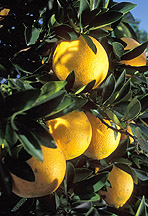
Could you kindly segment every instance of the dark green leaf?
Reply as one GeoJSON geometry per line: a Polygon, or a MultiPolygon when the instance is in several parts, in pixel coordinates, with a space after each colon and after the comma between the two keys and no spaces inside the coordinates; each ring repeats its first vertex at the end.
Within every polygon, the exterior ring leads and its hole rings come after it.
{"type": "Polygon", "coordinates": [[[75,174],[74,183],[85,180],[86,179],[93,173],[93,171],[86,168],[76,168],[75,170],[75,174]]]}
{"type": "Polygon", "coordinates": [[[148,94],[144,95],[140,100],[141,106],[142,109],[140,110],[143,112],[148,109],[148,102],[147,104],[148,98],[148,94]]]}
{"type": "Polygon", "coordinates": [[[104,186],[108,178],[109,174],[109,172],[103,172],[88,179],[78,183],[74,190],[75,194],[80,196],[82,193],[82,195],[84,194],[86,195],[90,193],[90,194],[98,191],[104,186]]]}
{"type": "Polygon", "coordinates": [[[148,215],[146,206],[145,197],[146,196],[143,196],[137,211],[135,215],[136,216],[145,216],[143,215],[147,216],[148,215]]]}
{"type": "Polygon", "coordinates": [[[99,29],[91,30],[89,31],[89,35],[97,39],[108,36],[110,33],[106,30],[102,28],[101,30],[101,28],[99,29]]]}
{"type": "Polygon", "coordinates": [[[87,84],[82,87],[75,92],[75,95],[80,93],[84,93],[88,92],[92,89],[95,84],[95,82],[97,81],[93,80],[91,81],[87,84]]]}
{"type": "Polygon", "coordinates": [[[111,10],[115,10],[116,12],[116,10],[124,14],[128,12],[132,9],[136,7],[137,5],[138,4],[134,4],[129,2],[120,2],[122,3],[118,3],[112,6],[111,9],[111,10]]]}
{"type": "Polygon", "coordinates": [[[61,110],[59,111],[61,112],[57,112],[52,115],[47,116],[46,120],[48,120],[56,118],[62,116],[71,112],[77,109],[79,109],[84,106],[87,102],[88,100],[85,98],[76,97],[72,97],[72,101],[70,102],[69,100],[70,104],[61,110]]]}
{"type": "Polygon", "coordinates": [[[71,162],[67,162],[66,171],[66,175],[65,179],[67,184],[67,192],[69,190],[74,180],[75,174],[75,170],[73,164],[71,162]]]}
{"type": "Polygon", "coordinates": [[[75,74],[73,70],[67,77],[66,80],[67,83],[65,87],[66,91],[69,92],[71,88],[72,88],[75,81],[75,74]]]}
{"type": "Polygon", "coordinates": [[[17,125],[17,126],[19,130],[17,131],[16,132],[19,139],[23,145],[26,151],[31,155],[37,158],[38,160],[43,161],[43,156],[40,144],[41,144],[39,140],[35,137],[33,133],[30,132],[32,131],[26,130],[24,128],[24,126],[23,126],[21,124],[17,125]]]}
{"type": "Polygon", "coordinates": [[[148,173],[142,170],[134,168],[134,170],[138,178],[142,181],[147,181],[148,179],[148,173]]]}
{"type": "Polygon", "coordinates": [[[114,112],[110,109],[106,109],[105,112],[110,119],[116,124],[122,128],[123,127],[122,124],[119,119],[114,112]]]}
{"type": "Polygon", "coordinates": [[[121,43],[117,42],[113,42],[112,44],[114,53],[118,60],[120,60],[120,59],[124,52],[124,47],[121,43]]]}
{"type": "Polygon", "coordinates": [[[26,111],[26,117],[30,119],[34,119],[45,118],[47,116],[59,105],[63,98],[65,94],[65,91],[63,90],[60,91],[50,96],[48,96],[44,98],[35,104],[30,110],[26,111]]]}
{"type": "Polygon", "coordinates": [[[84,11],[89,9],[90,7],[89,6],[89,2],[86,0],[82,0],[80,1],[79,12],[79,16],[81,16],[84,11]]]}
{"type": "Polygon", "coordinates": [[[130,50],[125,52],[126,53],[122,55],[121,60],[130,60],[138,56],[143,53],[146,48],[148,44],[148,41],[143,43],[142,44],[130,50]]]}
{"type": "Polygon", "coordinates": [[[42,86],[41,90],[41,94],[42,96],[45,95],[51,96],[53,94],[59,91],[63,88],[64,88],[67,82],[65,81],[52,81],[48,82],[42,86]]]}
{"type": "Polygon", "coordinates": [[[141,129],[138,127],[134,128],[136,129],[136,136],[141,147],[144,151],[148,151],[148,145],[147,141],[143,135],[141,129]]]}
{"type": "Polygon", "coordinates": [[[86,201],[84,200],[89,201],[98,201],[100,197],[99,197],[98,193],[90,192],[91,193],[86,193],[75,195],[73,198],[74,201],[78,201],[81,200],[86,201]]]}
{"type": "Polygon", "coordinates": [[[115,11],[108,11],[108,12],[101,14],[97,15],[99,16],[94,17],[90,23],[89,27],[91,30],[95,28],[100,28],[111,24],[117,21],[122,18],[123,14],[119,12],[115,11]]]}
{"type": "Polygon", "coordinates": [[[34,26],[29,26],[25,28],[25,40],[27,45],[31,45],[36,43],[36,42],[39,37],[40,33],[40,29],[39,29],[34,26]]]}
{"type": "Polygon", "coordinates": [[[102,103],[106,102],[104,103],[108,102],[107,101],[111,96],[114,92],[115,88],[114,89],[115,85],[115,78],[113,74],[111,74],[107,79],[104,84],[103,90],[102,93],[102,103]]]}
{"type": "Polygon", "coordinates": [[[4,118],[0,118],[0,146],[3,144],[5,135],[6,125],[6,120],[4,118]]]}
{"type": "Polygon", "coordinates": [[[9,115],[9,116],[16,112],[20,111],[24,112],[23,111],[31,108],[39,96],[40,94],[40,90],[36,89],[30,89],[28,90],[17,92],[7,97],[6,98],[7,115],[9,115]]]}
{"type": "Polygon", "coordinates": [[[119,91],[121,89],[125,82],[126,78],[126,74],[125,70],[124,70],[119,77],[115,85],[115,91],[119,91]]]}
{"type": "Polygon", "coordinates": [[[131,100],[131,101],[127,107],[127,110],[126,108],[125,112],[123,119],[126,120],[124,121],[131,120],[134,118],[140,113],[141,109],[141,105],[138,99],[135,98],[131,100]]]}
{"type": "Polygon", "coordinates": [[[84,34],[82,34],[82,35],[87,43],[88,45],[95,54],[97,53],[97,49],[95,45],[90,37],[84,34]]]}
{"type": "Polygon", "coordinates": [[[130,78],[122,87],[119,91],[118,94],[117,94],[115,99],[114,102],[115,103],[120,101],[120,102],[127,96],[130,91],[131,87],[130,82],[130,78]]]}
{"type": "Polygon", "coordinates": [[[28,181],[32,181],[31,182],[35,181],[35,177],[33,172],[30,166],[24,161],[17,159],[15,159],[9,156],[5,157],[5,163],[6,165],[9,170],[10,171],[15,175],[28,181]]]}
{"type": "Polygon", "coordinates": [[[0,186],[2,190],[3,188],[3,190],[8,196],[11,195],[12,187],[12,183],[10,174],[5,164],[4,163],[0,163],[0,186]]]}

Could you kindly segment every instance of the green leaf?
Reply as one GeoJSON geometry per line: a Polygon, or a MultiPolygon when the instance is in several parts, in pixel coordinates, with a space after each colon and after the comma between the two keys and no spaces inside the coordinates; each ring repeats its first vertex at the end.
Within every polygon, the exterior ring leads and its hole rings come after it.
{"type": "Polygon", "coordinates": [[[38,102],[30,109],[26,111],[26,118],[32,119],[36,119],[45,118],[47,116],[59,105],[63,98],[65,94],[65,92],[66,91],[62,90],[58,92],[57,92],[54,94],[50,96],[48,96],[44,98],[44,97],[38,102]]]}
{"type": "Polygon", "coordinates": [[[27,26],[29,27],[25,27],[25,33],[24,31],[25,35],[25,40],[27,45],[31,45],[35,44],[37,40],[39,37],[40,33],[40,29],[39,29],[34,26],[27,26]]]}
{"type": "Polygon", "coordinates": [[[89,179],[79,182],[74,189],[75,194],[81,196],[81,195],[85,195],[85,196],[92,193],[99,191],[105,184],[108,178],[109,174],[109,172],[101,172],[103,173],[99,173],[99,174],[89,178],[89,179]]]}
{"type": "Polygon", "coordinates": [[[5,135],[6,125],[6,120],[4,118],[0,118],[0,146],[3,144],[5,135]]]}
{"type": "Polygon", "coordinates": [[[75,92],[75,95],[81,93],[85,93],[90,91],[94,86],[96,81],[94,80],[91,81],[87,84],[80,88],[75,92]]]}
{"type": "Polygon", "coordinates": [[[79,16],[81,16],[83,12],[89,9],[90,8],[89,3],[87,0],[80,0],[79,12],[79,16]]]}
{"type": "Polygon", "coordinates": [[[12,180],[9,172],[6,166],[7,165],[1,162],[0,165],[0,184],[2,191],[3,189],[4,194],[10,196],[12,193],[12,180]]]}
{"type": "Polygon", "coordinates": [[[71,88],[72,88],[75,81],[75,74],[73,70],[67,77],[66,80],[67,83],[65,87],[66,91],[69,92],[71,88]]]}
{"type": "Polygon", "coordinates": [[[107,103],[107,102],[114,92],[115,88],[114,89],[115,85],[115,78],[113,74],[110,74],[110,75],[106,80],[104,84],[103,90],[102,93],[102,103],[107,103]]]}
{"type": "Polygon", "coordinates": [[[9,156],[7,156],[6,158],[5,156],[5,161],[4,161],[6,165],[9,170],[10,171],[15,175],[28,181],[34,182],[35,180],[35,176],[30,166],[24,161],[17,159],[15,159],[9,156]]]}
{"type": "MultiPolygon", "coordinates": [[[[18,131],[16,131],[17,135],[19,139],[23,145],[26,151],[31,155],[37,158],[38,160],[43,161],[43,157],[42,152],[40,145],[40,144],[34,135],[28,130],[25,131],[23,127],[22,129],[20,124],[19,128],[20,127],[18,131]]],[[[17,126],[18,128],[18,125],[17,126]]]]}
{"type": "Polygon", "coordinates": [[[84,194],[74,195],[73,198],[74,201],[81,201],[79,200],[83,201],[81,200],[86,201],[93,201],[91,202],[95,201],[94,202],[99,200],[100,196],[99,197],[98,193],[91,192],[93,193],[84,194]]]}
{"type": "Polygon", "coordinates": [[[77,109],[79,109],[84,106],[87,102],[88,100],[86,98],[76,97],[72,97],[72,101],[69,101],[68,103],[70,102],[70,104],[64,108],[64,107],[59,111],[61,112],[52,113],[54,114],[50,113],[53,115],[48,115],[46,119],[47,120],[53,119],[64,115],[69,113],[77,109]]]}
{"type": "Polygon", "coordinates": [[[75,174],[74,183],[76,183],[82,181],[86,179],[90,176],[92,176],[90,175],[94,172],[93,171],[86,168],[76,168],[75,170],[75,174]]]}
{"type": "Polygon", "coordinates": [[[101,14],[100,14],[92,19],[92,21],[91,21],[89,26],[90,30],[97,28],[100,28],[111,24],[117,21],[122,18],[123,14],[119,12],[115,11],[108,11],[108,12],[101,14]]]}
{"type": "Polygon", "coordinates": [[[95,55],[97,53],[97,49],[91,38],[85,34],[82,34],[83,38],[84,38],[88,45],[94,53],[95,55]]]}
{"type": "Polygon", "coordinates": [[[141,109],[141,105],[138,99],[136,98],[134,98],[134,100],[133,98],[127,107],[126,111],[125,109],[125,113],[123,117],[123,118],[125,121],[129,120],[133,120],[131,119],[136,118],[139,113],[140,113],[141,109]]]}
{"type": "Polygon", "coordinates": [[[125,82],[126,78],[126,74],[125,70],[124,70],[119,77],[116,82],[115,87],[115,91],[119,91],[121,89],[125,82]]]}
{"type": "Polygon", "coordinates": [[[118,60],[120,60],[120,59],[124,52],[124,47],[121,43],[117,42],[113,42],[112,44],[114,53],[118,60]]]}
{"type": "Polygon", "coordinates": [[[66,81],[52,81],[48,82],[42,86],[41,90],[41,94],[42,96],[45,95],[51,96],[53,94],[59,91],[63,88],[64,88],[67,83],[66,81]]]}
{"type": "Polygon", "coordinates": [[[66,174],[65,178],[67,185],[67,191],[70,189],[74,180],[75,175],[75,171],[74,167],[72,163],[68,161],[66,167],[66,174]]]}
{"type": "Polygon", "coordinates": [[[148,41],[145,42],[134,48],[128,51],[127,51],[122,55],[121,60],[130,60],[142,54],[147,47],[148,43],[148,41]]]}
{"type": "MultiPolygon", "coordinates": [[[[38,141],[39,144],[44,146],[47,147],[51,148],[55,148],[57,147],[55,143],[53,138],[49,132],[46,126],[41,124],[38,122],[32,120],[28,120],[28,121],[23,120],[21,123],[21,129],[24,131],[27,127],[27,131],[28,129],[38,141]]],[[[20,128],[20,123],[18,127],[20,128]]]]}
{"type": "Polygon", "coordinates": [[[128,146],[129,146],[129,139],[125,139],[121,141],[120,142],[118,146],[115,151],[106,158],[107,161],[110,162],[108,161],[113,161],[117,159],[117,158],[121,158],[122,157],[126,154],[128,146]]]}
{"type": "Polygon", "coordinates": [[[141,147],[144,151],[148,151],[148,145],[147,141],[143,135],[141,129],[138,127],[135,128],[136,132],[136,136],[141,147]]]}
{"type": "Polygon", "coordinates": [[[128,2],[120,2],[122,3],[118,3],[112,6],[111,9],[112,10],[116,10],[114,11],[118,10],[117,11],[122,13],[125,14],[129,12],[131,10],[137,6],[137,4],[135,4],[128,2]]]}
{"type": "Polygon", "coordinates": [[[147,216],[148,215],[146,206],[145,197],[146,196],[143,196],[137,211],[135,215],[136,216],[147,216]]]}
{"type": "Polygon", "coordinates": [[[140,110],[143,112],[147,110],[148,108],[148,102],[147,104],[148,98],[148,94],[144,95],[140,100],[141,106],[142,109],[140,110]]]}
{"type": "Polygon", "coordinates": [[[19,111],[24,112],[26,110],[30,109],[38,98],[40,94],[40,90],[36,89],[30,89],[28,90],[17,92],[7,97],[6,96],[5,102],[7,110],[6,112],[8,116],[12,115],[12,114],[17,112],[19,111]]]}
{"type": "Polygon", "coordinates": [[[120,121],[114,112],[110,109],[106,109],[105,112],[110,119],[116,124],[122,128],[123,127],[120,121]]]}
{"type": "Polygon", "coordinates": [[[148,179],[148,173],[144,171],[139,169],[133,168],[139,180],[140,179],[142,181],[147,181],[148,179]]]}
{"type": "Polygon", "coordinates": [[[131,88],[130,82],[130,78],[122,87],[117,94],[115,99],[113,103],[115,103],[123,101],[129,93],[131,88]]]}

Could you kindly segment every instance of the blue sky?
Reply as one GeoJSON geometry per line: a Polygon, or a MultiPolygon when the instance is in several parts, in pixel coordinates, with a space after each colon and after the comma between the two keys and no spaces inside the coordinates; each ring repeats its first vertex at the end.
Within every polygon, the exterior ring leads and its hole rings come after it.
{"type": "Polygon", "coordinates": [[[137,6],[133,9],[130,11],[134,17],[134,18],[138,18],[136,19],[140,20],[140,29],[144,30],[148,32],[148,0],[115,0],[118,2],[129,2],[137,4],[137,6]]]}

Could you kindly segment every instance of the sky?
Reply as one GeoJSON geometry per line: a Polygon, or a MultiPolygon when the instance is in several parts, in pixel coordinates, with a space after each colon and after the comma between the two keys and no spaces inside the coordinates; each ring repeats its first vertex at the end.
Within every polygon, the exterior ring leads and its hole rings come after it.
{"type": "Polygon", "coordinates": [[[118,2],[130,2],[138,5],[133,9],[130,11],[134,17],[136,19],[140,20],[140,24],[139,26],[141,30],[146,30],[144,31],[148,32],[148,0],[115,0],[118,2]]]}

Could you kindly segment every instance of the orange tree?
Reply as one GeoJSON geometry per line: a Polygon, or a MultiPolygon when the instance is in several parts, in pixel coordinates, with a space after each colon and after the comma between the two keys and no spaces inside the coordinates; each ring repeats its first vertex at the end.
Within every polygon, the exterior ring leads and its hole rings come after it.
{"type": "MultiPolygon", "coordinates": [[[[134,20],[130,11],[137,5],[129,2],[118,3],[112,0],[44,0],[39,2],[34,0],[0,0],[0,113],[0,215],[109,215],[134,215],[139,216],[147,215],[148,165],[148,107],[147,103],[148,97],[148,67],[144,51],[147,47],[147,41],[126,50],[126,43],[121,38],[131,38],[137,41],[137,36],[130,24],[134,20]],[[55,192],[46,196],[26,198],[18,196],[12,192],[13,182],[11,173],[28,182],[34,182],[36,169],[32,170],[27,161],[33,156],[40,161],[44,161],[41,145],[50,148],[56,148],[56,144],[47,127],[46,122],[70,113],[76,110],[90,112],[117,135],[118,132],[125,135],[114,152],[107,157],[99,160],[92,159],[83,154],[76,158],[66,161],[66,172],[63,182],[55,192]],[[62,41],[76,41],[80,35],[92,52],[97,56],[97,46],[91,38],[96,39],[106,51],[109,61],[109,67],[107,75],[101,84],[95,86],[94,78],[84,85],[74,89],[75,77],[75,68],[70,70],[65,79],[56,76],[56,71],[53,70],[53,57],[56,47],[62,41]],[[112,183],[118,178],[109,177],[113,166],[119,168],[120,172],[132,177],[134,184],[134,189],[130,198],[123,207],[117,208],[110,204],[101,193],[109,187],[111,192],[112,183]],[[145,64],[131,66],[127,62],[141,55],[145,56],[145,64]]],[[[82,63],[85,57],[85,66],[91,62],[88,56],[81,54],[78,66],[82,63]]],[[[124,186],[119,192],[120,196],[125,193],[124,186]]],[[[79,77],[85,79],[85,69],[79,77]]],[[[89,74],[95,70],[91,68],[89,74]]],[[[102,65],[106,63],[101,60],[102,65]]]]}

